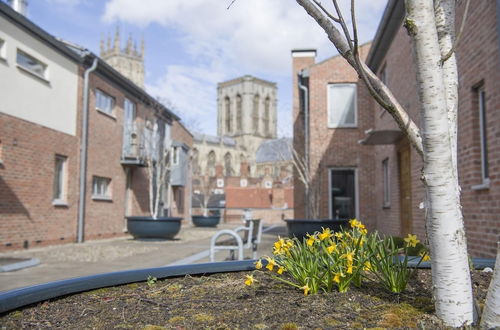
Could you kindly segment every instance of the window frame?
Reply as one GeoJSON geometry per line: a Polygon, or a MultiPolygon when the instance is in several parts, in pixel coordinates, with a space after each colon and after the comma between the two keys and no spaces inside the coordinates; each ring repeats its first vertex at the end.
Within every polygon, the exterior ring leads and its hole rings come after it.
{"type": "Polygon", "coordinates": [[[481,163],[481,179],[483,183],[489,183],[489,172],[488,151],[487,134],[486,97],[484,86],[480,86],[477,90],[477,102],[479,114],[480,145],[481,163]]]}
{"type": "Polygon", "coordinates": [[[92,199],[95,200],[105,200],[109,201],[112,200],[111,185],[111,178],[110,178],[99,176],[94,175],[92,178],[92,199]],[[100,185],[104,184],[104,186],[100,186],[99,189],[104,191],[100,192],[102,191],[97,191],[96,186],[97,185],[95,184],[100,185]]]}
{"type": "Polygon", "coordinates": [[[116,105],[116,101],[115,97],[112,96],[98,88],[95,88],[95,106],[96,110],[104,114],[113,118],[115,118],[114,111],[116,105]],[[98,94],[100,94],[104,97],[108,98],[112,101],[111,106],[111,108],[109,112],[107,110],[100,107],[98,102],[99,98],[98,94]]]}
{"type": "Polygon", "coordinates": [[[45,81],[48,81],[49,79],[48,69],[48,65],[42,61],[35,57],[31,55],[27,52],[19,48],[17,48],[16,53],[16,66],[20,69],[36,77],[45,81]],[[43,70],[42,74],[36,71],[27,65],[19,61],[19,57],[20,55],[32,61],[37,62],[37,64],[41,65],[43,69],[43,70]]]}
{"type": "Polygon", "coordinates": [[[355,167],[328,167],[328,199],[329,215],[331,219],[335,219],[335,215],[333,215],[332,194],[332,171],[344,171],[349,170],[353,171],[354,175],[354,187],[355,193],[354,191],[355,214],[355,218],[358,219],[359,217],[359,180],[358,169],[355,167]]]}
{"type": "Polygon", "coordinates": [[[5,39],[1,38],[0,39],[0,61],[7,62],[6,49],[6,43],[5,39]]]}
{"type": "Polygon", "coordinates": [[[171,150],[172,152],[172,166],[176,166],[179,165],[180,161],[179,159],[180,155],[180,147],[176,146],[172,146],[171,150]]]}
{"type": "Polygon", "coordinates": [[[391,204],[390,187],[390,172],[389,159],[388,157],[383,160],[382,161],[382,175],[383,183],[382,181],[383,193],[383,208],[390,208],[391,204]]]}
{"type": "Polygon", "coordinates": [[[67,170],[67,165],[68,157],[63,155],[56,154],[55,157],[54,167],[53,190],[53,200],[52,204],[55,206],[62,206],[67,205],[67,177],[68,179],[67,170]],[[59,168],[58,164],[62,164],[59,168]]]}
{"type": "Polygon", "coordinates": [[[327,128],[358,128],[358,120],[357,122],[358,117],[357,112],[358,112],[357,101],[357,83],[349,83],[328,83],[326,88],[327,92],[327,128]],[[354,86],[354,123],[350,124],[344,124],[332,123],[330,119],[331,117],[331,95],[330,90],[335,86],[354,86]]]}

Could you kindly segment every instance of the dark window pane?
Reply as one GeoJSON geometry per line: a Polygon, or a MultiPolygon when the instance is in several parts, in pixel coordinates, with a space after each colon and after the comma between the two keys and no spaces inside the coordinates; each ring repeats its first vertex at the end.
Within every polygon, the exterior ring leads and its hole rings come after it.
{"type": "Polygon", "coordinates": [[[355,192],[355,179],[354,170],[331,170],[331,193],[332,217],[336,219],[351,219],[356,217],[355,192]]]}

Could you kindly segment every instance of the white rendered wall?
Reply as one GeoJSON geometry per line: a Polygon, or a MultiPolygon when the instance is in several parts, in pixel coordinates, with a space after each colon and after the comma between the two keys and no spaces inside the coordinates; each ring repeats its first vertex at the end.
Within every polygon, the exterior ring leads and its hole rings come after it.
{"type": "Polygon", "coordinates": [[[49,46],[38,40],[3,17],[0,17],[0,39],[4,40],[3,48],[0,61],[0,112],[13,116],[62,132],[72,135],[76,134],[77,117],[78,65],[62,55],[49,46]],[[41,79],[19,68],[16,62],[17,49],[21,50],[47,65],[47,81],[41,79]]]}

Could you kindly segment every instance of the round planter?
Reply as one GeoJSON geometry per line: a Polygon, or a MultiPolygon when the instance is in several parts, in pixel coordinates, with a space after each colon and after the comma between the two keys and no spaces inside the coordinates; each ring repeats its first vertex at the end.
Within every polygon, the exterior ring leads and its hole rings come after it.
{"type": "Polygon", "coordinates": [[[180,230],[182,218],[176,217],[161,217],[154,219],[148,216],[132,216],[127,218],[127,224],[128,232],[136,239],[148,238],[163,239],[172,239],[177,235],[180,230]]]}
{"type": "Polygon", "coordinates": [[[329,228],[333,231],[339,231],[343,227],[345,228],[348,224],[348,219],[340,220],[324,219],[320,220],[306,219],[286,219],[288,235],[290,237],[295,237],[301,239],[306,236],[307,233],[312,234],[317,231],[321,232],[323,228],[329,228]]]}
{"type": "Polygon", "coordinates": [[[215,227],[219,224],[220,220],[220,216],[219,215],[215,216],[203,216],[200,215],[196,216],[192,216],[192,221],[195,226],[200,227],[215,227]]]}

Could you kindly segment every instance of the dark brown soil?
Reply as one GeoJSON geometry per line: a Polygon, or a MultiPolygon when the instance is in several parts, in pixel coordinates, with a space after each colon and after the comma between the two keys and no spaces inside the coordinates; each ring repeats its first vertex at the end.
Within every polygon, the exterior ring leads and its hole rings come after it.
{"type": "MultiPolygon", "coordinates": [[[[387,293],[376,283],[365,282],[362,288],[353,287],[346,293],[335,292],[304,296],[302,292],[273,279],[264,271],[255,271],[254,276],[259,281],[249,287],[244,285],[245,273],[227,273],[208,276],[175,278],[159,281],[152,285],[140,283],[91,291],[45,302],[0,316],[0,329],[19,329],[23,328],[50,329],[246,329],[306,329],[399,328],[439,329],[443,328],[434,314],[434,306],[431,298],[430,271],[420,270],[411,280],[406,292],[399,295],[387,293]]],[[[481,308],[484,301],[491,274],[473,272],[474,293],[481,308]]]]}

